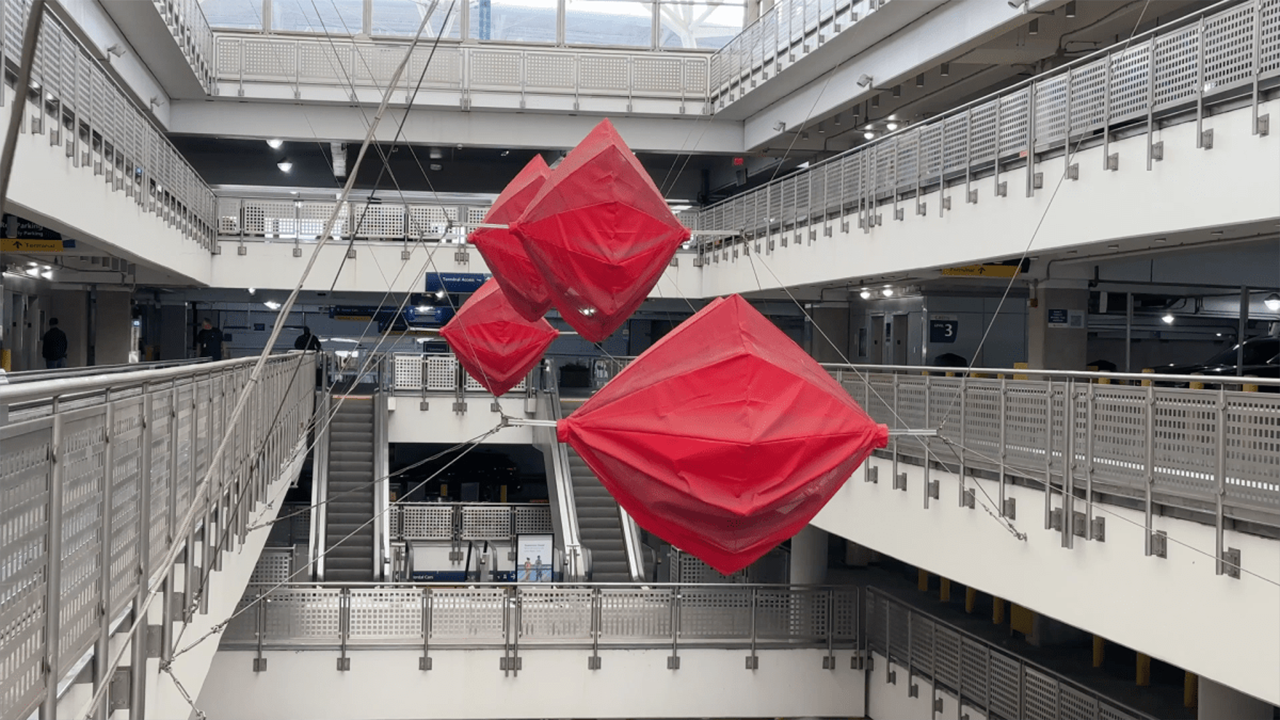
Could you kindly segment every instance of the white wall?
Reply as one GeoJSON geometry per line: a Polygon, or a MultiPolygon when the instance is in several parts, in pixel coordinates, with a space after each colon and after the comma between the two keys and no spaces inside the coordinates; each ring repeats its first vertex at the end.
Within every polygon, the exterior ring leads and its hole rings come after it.
{"type": "MultiPolygon", "coordinates": [[[[1025,170],[1017,169],[1001,176],[1008,184],[1008,197],[995,197],[990,176],[974,182],[980,202],[966,205],[962,185],[948,190],[953,209],[939,218],[937,190],[924,197],[929,214],[916,216],[911,201],[905,203],[904,221],[894,221],[891,207],[882,207],[883,225],[866,234],[857,228],[857,216],[849,216],[850,232],[842,233],[838,222],[831,223],[833,237],[825,238],[820,230],[816,243],[777,244],[773,252],[714,263],[704,268],[702,294],[707,297],[733,292],[842,281],[969,264],[982,260],[1020,256],[1035,233],[1031,253],[1134,237],[1169,234],[1185,230],[1268,220],[1280,217],[1280,163],[1260,160],[1280,157],[1280,133],[1262,137],[1251,135],[1251,112],[1247,107],[1206,118],[1205,129],[1214,129],[1214,149],[1196,150],[1194,122],[1157,130],[1155,140],[1164,142],[1165,160],[1145,170],[1146,136],[1112,142],[1110,151],[1119,154],[1120,171],[1103,171],[1100,146],[1078,152],[1079,181],[1064,181],[1051,205],[1050,200],[1065,167],[1061,157],[1039,164],[1045,188],[1025,198],[1025,170]]],[[[1259,110],[1280,118],[1280,102],[1272,101],[1259,110]]]]}
{"type": "Polygon", "coordinates": [[[587,670],[588,649],[521,649],[523,669],[517,676],[506,676],[499,668],[500,650],[433,649],[433,670],[425,672],[418,670],[419,649],[350,652],[351,671],[337,672],[335,650],[267,652],[268,672],[252,673],[253,652],[227,651],[219,652],[197,704],[213,720],[394,720],[430,717],[465,719],[510,718],[628,718],[859,717],[864,715],[864,673],[850,668],[851,651],[836,652],[836,670],[822,670],[823,649],[761,650],[758,671],[744,670],[745,650],[680,650],[681,669],[667,670],[668,649],[601,650],[602,669],[587,670]]]}
{"type": "MultiPolygon", "coordinates": [[[[1215,575],[1213,526],[1165,517],[1154,518],[1154,528],[1168,532],[1168,559],[1144,556],[1142,512],[1105,505],[1106,542],[1088,542],[1076,537],[1074,550],[1061,548],[1061,533],[1044,529],[1044,494],[1036,489],[1006,485],[1008,496],[1017,499],[1015,527],[1029,537],[1021,542],[980,506],[972,510],[958,506],[958,480],[951,474],[934,470],[931,477],[940,481],[940,499],[923,508],[923,468],[902,463],[899,470],[909,475],[907,492],[892,490],[891,461],[877,458],[867,461],[879,469],[879,483],[866,483],[861,468],[812,522],[818,527],[961,584],[1010,601],[1269,702],[1280,705],[1280,645],[1272,640],[1280,635],[1280,542],[1231,531],[1226,532],[1226,546],[1241,549],[1243,573],[1239,580],[1215,575]]],[[[998,482],[968,479],[968,488],[979,482],[991,497],[998,498],[998,482]]]]}
{"type": "MultiPolygon", "coordinates": [[[[423,397],[416,394],[404,394],[389,397],[388,438],[391,443],[432,443],[455,444],[472,439],[496,427],[501,419],[501,415],[491,409],[493,397],[477,393],[468,393],[466,397],[467,412],[455,413],[452,408],[454,400],[453,393],[433,393],[424,398],[429,402],[429,409],[422,412],[420,404],[423,397]]],[[[483,441],[492,444],[531,444],[533,440],[531,427],[506,427],[483,441]]],[[[524,411],[525,401],[523,393],[512,392],[500,399],[500,405],[508,416],[519,418],[528,417],[524,411]]]]}

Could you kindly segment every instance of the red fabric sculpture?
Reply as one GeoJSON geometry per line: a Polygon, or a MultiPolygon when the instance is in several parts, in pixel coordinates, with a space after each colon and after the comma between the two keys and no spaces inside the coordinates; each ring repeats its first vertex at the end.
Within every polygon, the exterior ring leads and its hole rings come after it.
{"type": "Polygon", "coordinates": [[[874,422],[822,367],[738,295],[714,301],[646,351],[557,427],[559,439],[573,446],[620,504],[644,528],[726,574],[740,570],[804,528],[873,450],[887,445],[888,429],[874,422]]]}
{"type": "MultiPolygon", "coordinates": [[[[509,229],[481,228],[470,234],[470,240],[485,259],[488,267],[514,309],[528,321],[540,320],[552,304],[545,282],[531,261],[521,242],[509,229]]],[[[502,191],[484,218],[485,224],[508,224],[518,219],[552,174],[541,155],[536,155],[502,191]]]]}
{"type": "Polygon", "coordinates": [[[553,303],[567,322],[591,343],[605,340],[644,301],[681,243],[687,240],[691,233],[679,223],[645,170],[606,118],[568,155],[511,229],[521,239],[532,262],[546,282],[553,303]]]}
{"type": "Polygon", "coordinates": [[[465,370],[483,386],[495,395],[500,396],[519,383],[538,362],[543,353],[559,334],[544,318],[530,323],[515,311],[495,280],[491,279],[475,292],[441,331],[441,335],[450,345],[465,370]]]}

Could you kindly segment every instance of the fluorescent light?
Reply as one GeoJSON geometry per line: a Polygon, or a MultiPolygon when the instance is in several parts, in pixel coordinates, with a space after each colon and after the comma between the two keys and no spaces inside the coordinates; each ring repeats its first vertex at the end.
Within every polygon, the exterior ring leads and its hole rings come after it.
{"type": "Polygon", "coordinates": [[[281,305],[280,303],[272,300],[268,300],[263,303],[267,308],[274,311],[280,309],[281,305]]]}
{"type": "Polygon", "coordinates": [[[277,166],[282,172],[289,173],[293,167],[293,163],[286,158],[277,163],[277,166]]]}
{"type": "Polygon", "coordinates": [[[872,294],[868,289],[863,289],[860,293],[860,297],[865,300],[871,298],[872,294]]]}
{"type": "Polygon", "coordinates": [[[1164,323],[1169,324],[1173,324],[1175,319],[1174,315],[1167,313],[1161,318],[1164,323]]]}
{"type": "Polygon", "coordinates": [[[1265,298],[1264,303],[1268,310],[1275,312],[1276,311],[1280,311],[1280,294],[1275,293],[1273,292],[1265,298]]]}
{"type": "Polygon", "coordinates": [[[278,149],[283,146],[283,141],[280,139],[270,139],[265,142],[273,149],[278,149]]]}

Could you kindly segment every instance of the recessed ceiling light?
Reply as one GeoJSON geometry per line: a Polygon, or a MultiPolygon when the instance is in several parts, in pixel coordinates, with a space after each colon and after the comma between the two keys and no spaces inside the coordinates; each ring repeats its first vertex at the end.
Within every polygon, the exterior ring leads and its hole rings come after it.
{"type": "Polygon", "coordinates": [[[894,122],[889,122],[886,127],[890,131],[896,131],[899,127],[898,123],[894,122]]]}
{"type": "Polygon", "coordinates": [[[1176,318],[1171,314],[1167,313],[1161,318],[1164,323],[1169,324],[1173,324],[1176,318]]]}
{"type": "Polygon", "coordinates": [[[868,289],[863,289],[860,293],[860,297],[865,300],[871,298],[872,294],[868,289]]]}
{"type": "Polygon", "coordinates": [[[1167,242],[1167,238],[1156,238],[1155,240],[1154,238],[1154,243],[1159,244],[1163,244],[1167,242]]]}
{"type": "Polygon", "coordinates": [[[286,158],[277,163],[277,166],[282,172],[289,173],[293,167],[293,163],[286,158]]]}
{"type": "Polygon", "coordinates": [[[1108,249],[1115,250],[1119,250],[1121,245],[1117,244],[1110,244],[1112,245],[1108,245],[1108,249]]]}
{"type": "Polygon", "coordinates": [[[1211,235],[1216,236],[1221,236],[1225,235],[1225,231],[1213,231],[1212,230],[1211,235]]]}
{"type": "Polygon", "coordinates": [[[894,290],[890,287],[886,287],[881,291],[883,296],[887,298],[893,296],[894,290]]]}
{"type": "Polygon", "coordinates": [[[281,139],[270,139],[265,142],[273,149],[278,149],[282,146],[283,142],[281,139]]]}

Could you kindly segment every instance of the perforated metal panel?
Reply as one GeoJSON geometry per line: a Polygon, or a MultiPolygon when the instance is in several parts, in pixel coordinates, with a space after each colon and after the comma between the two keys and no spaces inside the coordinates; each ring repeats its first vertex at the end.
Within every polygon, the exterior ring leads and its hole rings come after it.
{"type": "Polygon", "coordinates": [[[678,95],[682,89],[681,78],[682,58],[654,58],[638,57],[633,62],[632,90],[637,93],[648,93],[668,95],[678,95]]]}
{"type": "Polygon", "coordinates": [[[694,96],[701,96],[707,93],[708,71],[708,61],[700,58],[685,58],[683,66],[683,89],[685,93],[694,96]]]}
{"type": "Polygon", "coordinates": [[[419,354],[402,354],[398,353],[393,356],[393,387],[397,390],[417,390],[422,388],[423,366],[423,357],[419,354]]]}
{"type": "Polygon", "coordinates": [[[511,535],[511,512],[509,508],[502,506],[487,507],[483,506],[463,506],[462,514],[461,538],[469,540],[474,539],[508,539],[511,535]]]}
{"type": "Polygon", "coordinates": [[[553,532],[550,506],[539,506],[535,507],[515,507],[515,534],[548,534],[553,532]]]}
{"type": "Polygon", "coordinates": [[[1260,3],[1261,29],[1258,70],[1261,77],[1269,77],[1280,71],[1280,0],[1255,0],[1260,3]]]}
{"type": "Polygon", "coordinates": [[[999,150],[1002,157],[1016,154],[1027,149],[1029,114],[1029,90],[1023,89],[1013,94],[1000,98],[1000,122],[998,130],[999,150]]]}
{"type": "Polygon", "coordinates": [[[141,524],[140,511],[143,478],[142,457],[143,399],[139,397],[115,403],[111,426],[112,431],[110,481],[110,544],[108,565],[110,612],[114,615],[131,602],[138,585],[138,577],[141,524]]]}
{"type": "Polygon", "coordinates": [[[602,640],[621,640],[670,636],[672,631],[672,596],[669,590],[651,589],[605,588],[600,590],[601,618],[600,630],[602,640]]]}
{"type": "Polygon", "coordinates": [[[405,588],[352,588],[349,597],[349,637],[353,641],[420,643],[423,631],[423,596],[420,590],[405,588]]]}
{"type": "MultiPolygon", "coordinates": [[[[352,65],[352,47],[345,44],[313,42],[298,42],[296,48],[297,78],[299,82],[347,84],[346,78],[350,77],[350,69],[352,65]]],[[[245,49],[245,74],[249,74],[248,45],[245,49]]],[[[271,57],[265,48],[257,51],[265,57],[271,57]]]]}
{"type": "Polygon", "coordinates": [[[462,86],[463,74],[463,52],[460,48],[442,47],[419,47],[414,54],[407,71],[414,84],[421,78],[424,87],[458,88],[462,86]]]}
{"type": "Polygon", "coordinates": [[[1194,98],[1198,94],[1197,83],[1198,57],[1201,35],[1198,28],[1192,27],[1156,38],[1156,62],[1154,83],[1155,107],[1159,109],[1170,107],[1194,98]]]}
{"type": "MultiPolygon", "coordinates": [[[[372,45],[360,43],[353,46],[355,71],[353,80],[360,84],[372,84],[385,87],[391,80],[404,57],[406,51],[398,46],[389,46],[372,45]]],[[[406,86],[406,79],[403,72],[398,86],[406,86]]],[[[417,76],[413,76],[408,85],[416,84],[417,76]]]]}
{"type": "Polygon", "coordinates": [[[420,237],[430,234],[440,234],[445,232],[450,222],[456,222],[458,218],[456,207],[449,207],[433,205],[409,205],[409,228],[411,237],[420,237]]]}
{"type": "Polygon", "coordinates": [[[985,705],[988,686],[988,662],[989,652],[986,646],[968,638],[963,638],[961,645],[961,687],[957,689],[965,696],[985,705]]]}
{"type": "Polygon", "coordinates": [[[1232,87],[1250,79],[1249,72],[1252,61],[1252,48],[1254,28],[1254,7],[1252,3],[1247,3],[1205,19],[1202,41],[1204,45],[1204,76],[1206,92],[1215,92],[1232,87]]]}
{"type": "Polygon", "coordinates": [[[401,504],[400,508],[401,516],[401,529],[404,539],[416,539],[429,540],[442,539],[447,540],[453,538],[453,506],[443,505],[401,504]]]}
{"type": "Polygon", "coordinates": [[[996,121],[998,101],[992,100],[971,108],[970,136],[970,145],[971,161],[976,164],[988,163],[994,161],[996,153],[996,144],[997,132],[996,121]]]}
{"type": "Polygon", "coordinates": [[[587,640],[591,638],[592,590],[579,588],[520,588],[521,611],[520,616],[520,642],[536,643],[540,642],[557,643],[576,640],[587,640]]]}
{"type": "Polygon", "coordinates": [[[1004,654],[992,653],[990,660],[990,713],[1004,720],[1019,720],[1021,716],[1020,691],[1021,681],[1021,670],[1018,661],[1004,654]]]}
{"type": "Polygon", "coordinates": [[[354,220],[353,234],[358,238],[379,239],[401,239],[405,237],[405,207],[397,204],[374,204],[352,203],[351,210],[354,220]]]}
{"type": "Polygon", "coordinates": [[[520,52],[486,49],[475,49],[469,55],[469,78],[472,88],[520,88],[522,56],[520,52]]]}
{"type": "Polygon", "coordinates": [[[460,643],[501,640],[504,636],[504,609],[508,601],[505,590],[496,588],[477,588],[473,589],[431,589],[432,614],[431,641],[443,643],[460,643]]]}
{"type": "Polygon", "coordinates": [[[339,637],[340,596],[323,589],[281,588],[273,591],[265,601],[266,625],[264,639],[269,642],[273,640],[287,640],[294,643],[338,643],[339,637]]]}
{"type": "Polygon", "coordinates": [[[150,555],[148,559],[146,578],[159,570],[158,564],[168,549],[168,539],[170,519],[169,502],[172,491],[171,482],[171,457],[173,451],[171,437],[172,415],[172,395],[168,392],[154,394],[152,401],[151,431],[150,508],[149,530],[150,534],[149,547],[150,555]]]}
{"type": "Polygon", "coordinates": [[[105,408],[70,413],[64,422],[60,456],[65,462],[62,475],[63,501],[60,521],[62,529],[60,607],[60,672],[66,671],[78,658],[78,654],[96,635],[101,565],[102,495],[105,476],[105,408]]]}
{"type": "Polygon", "coordinates": [[[958,690],[960,686],[960,652],[961,636],[951,629],[939,626],[935,629],[934,666],[934,676],[936,681],[954,690],[958,690]]]}
{"type": "Polygon", "coordinates": [[[1146,114],[1149,89],[1150,51],[1149,42],[1134,46],[1125,51],[1111,55],[1110,100],[1110,118],[1112,122],[1121,122],[1146,114]]]}
{"type": "Polygon", "coordinates": [[[267,584],[274,585],[290,581],[291,568],[292,548],[273,548],[269,547],[263,549],[248,582],[252,584],[267,584]]]}
{"type": "Polygon", "coordinates": [[[1054,679],[1031,668],[1023,667],[1023,673],[1025,704],[1024,703],[1025,716],[1026,720],[1057,720],[1057,692],[1058,684],[1054,679]]]}
{"type": "Polygon", "coordinates": [[[426,386],[428,390],[452,391],[456,385],[457,369],[457,359],[451,355],[426,355],[426,386]]]}
{"type": "Polygon", "coordinates": [[[1060,75],[1035,84],[1035,122],[1036,146],[1038,150],[1064,145],[1068,114],[1067,96],[1069,87],[1067,75],[1060,75]]]}
{"type": "Polygon", "coordinates": [[[919,614],[913,613],[909,615],[909,656],[911,666],[933,676],[935,672],[933,651],[934,647],[935,624],[927,618],[919,614]]]}
{"type": "Polygon", "coordinates": [[[217,39],[217,58],[216,67],[219,78],[229,80],[238,78],[241,66],[241,39],[232,37],[220,36],[217,39]]]}
{"type": "MultiPolygon", "coordinates": [[[[295,204],[297,221],[296,235],[302,239],[318,239],[323,233],[326,224],[333,213],[336,202],[310,201],[306,201],[295,204]]],[[[345,203],[340,207],[331,232],[331,237],[347,237],[350,233],[350,217],[351,207],[349,203],[345,203]]]]}
{"type": "Polygon", "coordinates": [[[1275,461],[1280,455],[1280,403],[1271,396],[1261,396],[1256,393],[1229,393],[1225,421],[1226,440],[1225,449],[1227,498],[1235,504],[1273,510],[1280,506],[1280,464],[1275,461]]]}
{"type": "Polygon", "coordinates": [[[1218,414],[1215,408],[1216,399],[1209,393],[1189,391],[1159,393],[1152,408],[1154,415],[1154,432],[1152,440],[1158,460],[1155,469],[1155,485],[1158,490],[1165,489],[1175,492],[1205,494],[1213,492],[1216,487],[1216,442],[1218,414]]]}
{"type": "Polygon", "coordinates": [[[571,90],[576,86],[575,58],[571,55],[562,53],[541,53],[529,52],[525,57],[526,84],[532,88],[571,90]]]}
{"type": "Polygon", "coordinates": [[[1098,704],[1097,700],[1065,684],[1060,686],[1060,703],[1057,714],[1058,720],[1095,720],[1098,716],[1098,704]]]}
{"type": "MultiPolygon", "coordinates": [[[[293,80],[296,74],[295,70],[302,66],[303,59],[298,56],[298,50],[307,46],[270,39],[244,38],[241,47],[241,70],[245,79],[287,81],[293,80]]],[[[350,68],[349,45],[335,45],[331,47],[327,44],[319,47],[322,52],[327,49],[329,53],[328,58],[330,68],[334,65],[333,57],[335,53],[344,53],[348,55],[345,67],[350,68]]],[[[330,77],[340,78],[344,76],[331,71],[330,77]]],[[[299,79],[307,79],[304,74],[298,75],[299,79]]]]}
{"type": "Polygon", "coordinates": [[[578,70],[578,85],[585,90],[603,90],[619,92],[627,92],[629,85],[629,59],[625,56],[579,55],[578,70]]]}
{"type": "Polygon", "coordinates": [[[1136,720],[1135,716],[1127,712],[1118,709],[1104,702],[1099,704],[1098,713],[1098,720],[1136,720]]]}
{"type": "Polygon", "coordinates": [[[51,479],[52,420],[47,418],[0,428],[0,440],[5,450],[0,458],[0,557],[0,617],[5,618],[4,630],[0,637],[0,707],[16,709],[30,707],[44,692],[43,658],[48,550],[46,545],[48,496],[51,479]]]}
{"type": "Polygon", "coordinates": [[[1110,482],[1137,488],[1145,485],[1146,440],[1145,435],[1146,389],[1111,386],[1089,386],[1094,395],[1092,431],[1089,430],[1087,399],[1082,397],[1085,404],[1077,413],[1081,418],[1081,438],[1077,440],[1077,449],[1086,450],[1088,437],[1092,437],[1092,451],[1099,476],[1110,482]]]}

